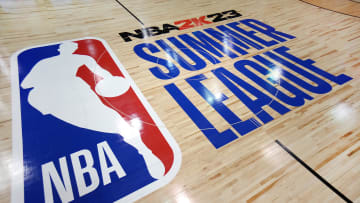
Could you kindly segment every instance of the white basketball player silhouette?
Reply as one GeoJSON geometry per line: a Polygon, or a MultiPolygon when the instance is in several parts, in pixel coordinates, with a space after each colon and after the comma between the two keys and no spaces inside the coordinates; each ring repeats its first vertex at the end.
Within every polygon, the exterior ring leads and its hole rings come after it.
{"type": "Polygon", "coordinates": [[[103,104],[99,98],[82,79],[76,76],[79,67],[85,65],[94,73],[104,78],[103,80],[121,80],[122,88],[108,86],[104,91],[104,86],[96,89],[97,93],[104,92],[111,93],[111,89],[115,89],[119,94],[126,92],[129,88],[130,84],[125,78],[119,77],[115,77],[98,65],[96,61],[90,56],[73,54],[79,46],[73,42],[63,42],[59,47],[59,55],[39,61],[21,83],[21,87],[26,88],[33,88],[30,92],[28,98],[28,102],[35,108],[45,115],[50,114],[66,122],[79,127],[102,132],[111,133],[120,133],[126,142],[136,148],[143,157],[151,176],[157,179],[163,177],[165,170],[162,163],[142,141],[139,130],[127,123],[117,112],[103,104]]]}

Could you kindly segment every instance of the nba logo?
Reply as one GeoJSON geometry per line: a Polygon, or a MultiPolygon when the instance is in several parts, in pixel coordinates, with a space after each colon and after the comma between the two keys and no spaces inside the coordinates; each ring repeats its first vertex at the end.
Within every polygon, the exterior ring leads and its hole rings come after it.
{"type": "Polygon", "coordinates": [[[12,191],[12,202],[129,202],[134,201],[165,185],[174,178],[181,164],[181,153],[176,143],[110,48],[104,40],[96,38],[84,38],[28,48],[14,54],[12,58],[13,133],[13,151],[14,165],[18,171],[14,172],[12,191]]]}

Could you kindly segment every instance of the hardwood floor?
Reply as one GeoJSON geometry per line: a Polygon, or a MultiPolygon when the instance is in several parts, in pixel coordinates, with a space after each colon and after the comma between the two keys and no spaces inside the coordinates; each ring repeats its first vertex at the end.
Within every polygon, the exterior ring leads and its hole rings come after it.
{"type": "MultiPolygon", "coordinates": [[[[0,202],[11,202],[11,177],[18,177],[22,173],[12,161],[13,132],[11,127],[13,123],[11,81],[19,76],[11,73],[11,55],[17,51],[29,47],[85,37],[98,37],[105,40],[163,123],[174,139],[180,148],[182,161],[179,171],[170,183],[139,199],[138,202],[303,202],[344,202],[344,197],[354,202],[360,202],[360,88],[360,3],[336,0],[327,1],[313,0],[300,1],[296,0],[244,0],[240,1],[228,0],[151,1],[129,0],[119,1],[128,11],[116,1],[102,0],[70,0],[62,1],[34,0],[22,1],[0,0],[0,197],[0,202]],[[224,50],[217,49],[223,58],[210,53],[207,59],[203,52],[210,52],[208,48],[196,48],[185,41],[180,35],[194,36],[195,31],[206,33],[205,29],[242,21],[246,19],[254,19],[296,38],[281,36],[285,41],[277,40],[267,34],[244,24],[239,25],[247,34],[236,32],[261,45],[262,49],[238,47],[245,49],[248,54],[239,54],[227,39],[220,40],[211,35],[213,41],[232,48],[224,50]],[[236,69],[234,63],[245,60],[258,64],[270,73],[272,69],[263,64],[256,56],[262,57],[273,63],[274,67],[300,78],[308,84],[303,86],[281,72],[282,82],[275,84],[267,83],[278,90],[273,93],[240,71],[251,65],[236,69]],[[232,90],[223,78],[213,72],[221,67],[262,92],[271,101],[261,106],[259,110],[252,110],[238,96],[234,89],[238,89],[254,101],[256,97],[238,83],[232,90]],[[219,133],[230,129],[237,138],[217,148],[206,136],[207,130],[197,123],[204,122],[198,114],[186,112],[184,101],[170,84],[175,85],[183,94],[213,126],[219,133]],[[157,26],[163,30],[163,23],[179,26],[185,24],[174,22],[206,16],[205,21],[210,23],[189,21],[194,27],[151,36],[152,30],[142,38],[130,37],[131,41],[127,42],[118,34],[123,32],[136,33],[137,29],[157,26]],[[186,49],[198,56],[198,61],[205,61],[205,67],[198,70],[187,70],[170,54],[165,53],[170,49],[162,49],[157,40],[162,40],[180,56],[189,61],[194,58],[186,55],[186,49]],[[352,78],[342,84],[308,68],[280,53],[283,46],[290,49],[286,52],[304,61],[309,58],[314,61],[313,65],[334,76],[344,74],[352,78]],[[290,96],[295,96],[283,85],[287,82],[314,99],[304,99],[305,103],[297,106],[285,102],[279,96],[279,90],[290,96]],[[158,59],[174,63],[179,69],[178,75],[169,79],[161,79],[153,74],[149,69],[158,65],[164,74],[170,77],[164,65],[158,59]],[[278,140],[344,196],[337,194],[274,141],[278,140]],[[245,121],[251,118],[256,120],[254,129],[242,135],[236,128],[239,121],[229,122],[230,115],[245,121]],[[207,15],[233,10],[243,15],[218,22],[211,22],[214,18],[207,15]],[[144,48],[145,53],[156,56],[156,61],[151,62],[135,52],[135,47],[146,43],[156,47],[157,51],[144,48]],[[291,63],[321,79],[317,83],[291,68],[291,63]],[[250,37],[250,31],[256,32],[256,36],[266,41],[275,40],[276,44],[266,46],[250,37]],[[185,47],[180,48],[169,41],[170,36],[182,42],[185,47]],[[273,106],[276,102],[288,109],[288,113],[282,113],[273,106]],[[289,64],[275,60],[276,56],[287,60],[289,64]],[[265,121],[264,113],[268,114],[273,120],[265,121]],[[207,88],[214,97],[207,93],[200,94],[207,88]],[[231,50],[237,57],[228,56],[231,50]],[[228,98],[223,100],[221,94],[228,98]]],[[[270,77],[252,69],[249,71],[264,81],[270,77]]],[[[74,202],[93,201],[76,197],[74,202]]],[[[25,178],[42,179],[27,173],[25,178]]],[[[142,125],[149,125],[145,120],[142,125]]],[[[111,196],[108,191],[104,196],[111,196]]],[[[43,146],[32,146],[37,149],[43,146]]],[[[258,101],[268,101],[263,98],[258,101]]],[[[21,127],[16,125],[13,129],[21,127]]]]}

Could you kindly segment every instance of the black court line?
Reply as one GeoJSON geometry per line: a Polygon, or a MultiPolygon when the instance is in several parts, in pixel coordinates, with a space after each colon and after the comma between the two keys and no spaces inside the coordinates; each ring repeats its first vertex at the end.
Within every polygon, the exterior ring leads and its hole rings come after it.
{"type": "MultiPolygon", "coordinates": [[[[345,13],[338,11],[332,10],[327,8],[321,7],[311,3],[307,2],[303,0],[298,0],[301,2],[314,6],[318,8],[326,10],[340,14],[341,14],[353,17],[360,18],[359,16],[357,16],[345,13]]],[[[356,1],[351,1],[354,2],[356,1]]],[[[359,3],[358,1],[357,3],[359,3]]]]}
{"type": "Polygon", "coordinates": [[[114,0],[120,5],[130,14],[140,23],[143,25],[145,24],[135,15],[126,7],[118,0],[114,0]]]}
{"type": "Polygon", "coordinates": [[[296,160],[310,172],[322,182],[330,189],[345,201],[345,202],[352,203],[352,201],[328,182],[321,176],[309,166],[303,161],[298,157],[284,145],[279,141],[277,140],[274,141],[284,150],[296,160]]]}

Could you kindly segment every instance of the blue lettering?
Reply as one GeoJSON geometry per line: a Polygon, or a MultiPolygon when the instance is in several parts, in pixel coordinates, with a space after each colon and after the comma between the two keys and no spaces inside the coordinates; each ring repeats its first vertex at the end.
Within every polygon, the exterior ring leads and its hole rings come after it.
{"type": "Polygon", "coordinates": [[[258,32],[252,31],[254,30],[248,31],[247,31],[237,26],[241,23],[239,22],[231,22],[233,23],[228,23],[227,26],[228,26],[239,32],[264,45],[268,47],[272,46],[273,45],[278,44],[278,42],[274,40],[268,41],[265,40],[255,35],[258,32]]]}
{"type": "Polygon", "coordinates": [[[344,74],[338,75],[340,76],[335,76],[313,65],[313,63],[315,63],[316,62],[310,59],[304,60],[303,60],[287,52],[290,49],[286,47],[280,47],[276,49],[273,50],[277,53],[291,60],[320,75],[340,85],[341,85],[351,80],[352,80],[352,78],[344,74]]]}
{"type": "Polygon", "coordinates": [[[181,42],[174,37],[168,38],[168,40],[174,44],[176,46],[192,60],[192,61],[196,63],[193,65],[187,61],[177,53],[168,45],[162,40],[157,40],[156,42],[160,47],[166,51],[168,55],[169,55],[184,68],[187,70],[192,71],[199,70],[207,66],[206,65],[206,64],[204,60],[203,60],[188,48],[184,46],[181,42]]]}
{"type": "Polygon", "coordinates": [[[236,32],[230,29],[224,25],[219,25],[221,26],[217,26],[218,29],[225,33],[225,34],[234,38],[236,38],[257,49],[260,50],[264,48],[260,45],[247,38],[236,32]]]}
{"type": "Polygon", "coordinates": [[[234,140],[238,138],[236,134],[230,129],[228,129],[220,133],[214,127],[206,118],[191,102],[179,89],[175,84],[171,83],[171,84],[164,86],[165,88],[169,93],[182,108],[187,114],[203,133],[213,145],[215,148],[219,148],[234,140]]]}
{"type": "Polygon", "coordinates": [[[221,58],[224,56],[217,50],[219,50],[223,52],[227,55],[232,58],[234,58],[238,57],[236,54],[231,51],[225,46],[219,43],[212,39],[211,38],[200,31],[195,31],[197,32],[193,32],[193,33],[199,40],[196,39],[187,34],[183,34],[178,36],[191,47],[210,61],[211,63],[216,64],[221,62],[215,57],[213,55],[217,56],[217,57],[221,58]]]}
{"type": "Polygon", "coordinates": [[[262,109],[263,106],[268,105],[280,114],[284,114],[290,111],[289,109],[266,95],[259,90],[247,83],[243,80],[222,67],[221,67],[211,71],[216,75],[214,76],[218,77],[234,94],[234,95],[238,97],[257,117],[262,120],[263,124],[273,120],[273,117],[266,112],[266,111],[262,109]],[[242,90],[238,88],[235,84],[240,86],[253,95],[258,99],[253,100],[245,94],[242,90]]]}
{"type": "Polygon", "coordinates": [[[149,69],[154,76],[160,79],[165,80],[173,78],[178,76],[180,73],[179,69],[174,65],[171,61],[156,57],[145,53],[144,48],[146,48],[153,53],[157,53],[161,51],[154,45],[149,43],[141,43],[143,44],[139,44],[134,47],[134,52],[140,57],[148,61],[159,64],[165,67],[168,71],[167,73],[162,71],[159,67],[156,66],[149,69]]]}
{"type": "MultiPolygon", "coordinates": [[[[247,67],[250,67],[256,70],[260,73],[264,75],[266,75],[270,73],[270,71],[269,71],[260,65],[252,61],[246,60],[237,61],[234,65],[237,70],[242,73],[249,78],[265,89],[267,91],[285,103],[294,106],[301,106],[305,103],[305,99],[309,99],[309,100],[313,99],[312,97],[297,88],[286,81],[282,79],[279,78],[279,82],[280,86],[281,86],[288,90],[296,96],[292,97],[291,97],[279,90],[275,87],[258,76],[254,73],[250,71],[247,67]]],[[[276,82],[278,81],[273,81],[276,82]]]]}
{"type": "Polygon", "coordinates": [[[246,20],[241,20],[240,22],[266,35],[281,42],[283,42],[287,41],[286,38],[289,39],[293,39],[296,37],[291,35],[278,31],[273,27],[257,20],[253,19],[244,19],[246,20]]]}
{"type": "Polygon", "coordinates": [[[250,120],[243,121],[239,118],[228,108],[222,102],[228,99],[225,95],[221,93],[221,95],[216,97],[201,83],[201,81],[207,79],[205,75],[201,74],[189,78],[185,80],[205,99],[226,121],[234,127],[239,134],[244,135],[261,126],[261,125],[256,119],[252,118],[248,119],[250,120]]]}
{"type": "Polygon", "coordinates": [[[244,47],[245,49],[249,49],[250,47],[245,44],[237,39],[230,36],[225,35],[217,31],[212,28],[209,28],[204,30],[205,31],[212,36],[239,53],[243,55],[249,54],[248,53],[248,52],[239,47],[235,45],[234,46],[234,42],[240,46],[244,47]]]}
{"type": "MultiPolygon", "coordinates": [[[[311,92],[319,94],[323,94],[329,92],[332,88],[330,84],[318,77],[310,73],[280,57],[269,51],[264,53],[267,56],[271,58],[285,66],[291,69],[301,75],[315,83],[317,84],[315,85],[311,85],[313,84],[308,83],[292,74],[284,70],[283,72],[283,76],[289,79],[305,89],[311,92]]],[[[271,65],[268,67],[276,67],[276,65],[266,60],[268,65],[271,65]]],[[[265,61],[263,57],[257,57],[261,62],[265,61]]]]}

